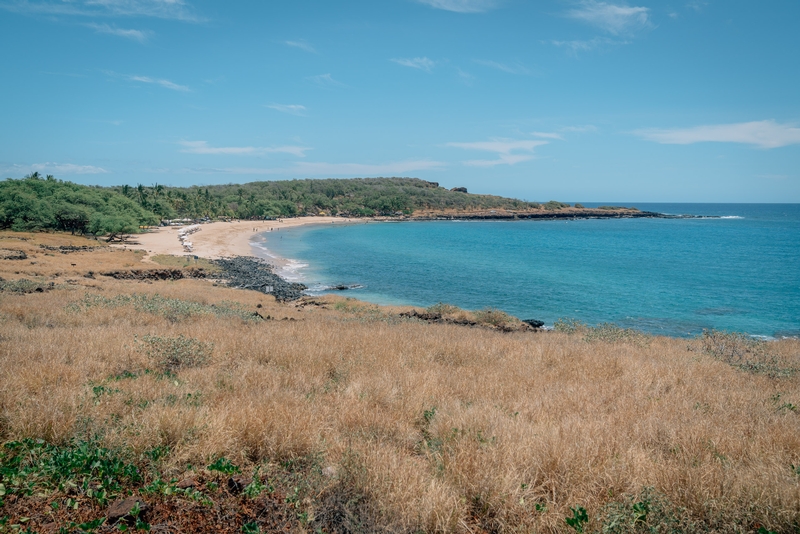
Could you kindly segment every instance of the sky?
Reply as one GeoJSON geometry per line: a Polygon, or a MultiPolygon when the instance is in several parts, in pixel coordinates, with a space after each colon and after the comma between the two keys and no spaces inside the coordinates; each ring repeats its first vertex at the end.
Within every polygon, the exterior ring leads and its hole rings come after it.
{"type": "Polygon", "coordinates": [[[481,193],[511,196],[532,201],[621,202],[800,202],[800,3],[796,0],[617,1],[581,0],[235,0],[0,0],[0,178],[18,178],[35,171],[86,185],[201,185],[287,179],[409,176],[481,193]]]}

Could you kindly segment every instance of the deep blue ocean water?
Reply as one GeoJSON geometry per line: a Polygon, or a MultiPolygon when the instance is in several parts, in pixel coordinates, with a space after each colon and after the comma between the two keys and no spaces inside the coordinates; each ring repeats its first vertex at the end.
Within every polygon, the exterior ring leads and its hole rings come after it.
{"type": "Polygon", "coordinates": [[[265,234],[261,243],[272,254],[293,260],[285,274],[296,277],[315,289],[337,284],[360,284],[363,288],[347,291],[346,295],[375,303],[426,306],[442,301],[468,309],[496,307],[523,319],[541,319],[551,326],[558,318],[573,318],[593,325],[606,322],[671,336],[691,336],[709,327],[772,337],[800,336],[800,204],[635,204],[639,209],[664,213],[721,216],[717,219],[647,219],[548,221],[441,221],[309,226],[265,234]]]}

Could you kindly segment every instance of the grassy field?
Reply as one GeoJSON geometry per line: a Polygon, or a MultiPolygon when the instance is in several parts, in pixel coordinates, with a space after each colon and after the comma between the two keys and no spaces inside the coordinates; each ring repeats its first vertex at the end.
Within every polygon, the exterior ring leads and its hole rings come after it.
{"type": "MultiPolygon", "coordinates": [[[[435,324],[399,314],[409,309],[377,307],[337,296],[278,305],[271,296],[213,285],[204,279],[149,282],[116,280],[102,276],[104,269],[147,268],[140,253],[100,247],[75,251],[58,247],[98,244],[67,235],[1,233],[0,253],[0,265],[0,532],[107,532],[125,529],[173,532],[800,532],[800,342],[793,340],[759,344],[743,336],[715,333],[696,340],[651,337],[609,326],[594,328],[563,322],[558,332],[514,331],[450,323],[435,324]],[[140,496],[148,507],[113,526],[104,521],[109,504],[129,494],[140,496]],[[230,478],[238,473],[246,479],[239,486],[230,478]]],[[[161,264],[183,266],[180,260],[161,259],[161,264]]],[[[482,312],[490,327],[498,315],[482,312]]],[[[455,317],[465,312],[438,306],[455,317]]]]}

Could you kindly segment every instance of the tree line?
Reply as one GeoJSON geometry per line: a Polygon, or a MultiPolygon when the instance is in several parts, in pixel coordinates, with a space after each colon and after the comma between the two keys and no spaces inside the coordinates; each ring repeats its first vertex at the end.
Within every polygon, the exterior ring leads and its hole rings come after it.
{"type": "Polygon", "coordinates": [[[360,217],[407,215],[419,210],[441,211],[450,209],[461,210],[505,209],[521,210],[539,208],[540,204],[489,195],[478,195],[446,189],[435,183],[413,178],[313,179],[253,182],[245,184],[181,187],[130,185],[107,187],[79,185],[35,172],[23,178],[0,181],[0,229],[29,230],[51,229],[83,234],[133,233],[141,226],[157,224],[162,220],[211,218],[265,219],[311,215],[333,215],[360,217]]]}

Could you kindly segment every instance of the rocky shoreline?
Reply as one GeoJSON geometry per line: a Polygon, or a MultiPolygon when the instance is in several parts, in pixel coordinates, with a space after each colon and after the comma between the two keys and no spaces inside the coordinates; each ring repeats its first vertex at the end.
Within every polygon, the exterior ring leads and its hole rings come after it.
{"type": "Polygon", "coordinates": [[[655,212],[626,209],[613,210],[591,209],[573,209],[546,211],[538,210],[532,211],[516,212],[497,210],[491,210],[487,212],[445,213],[424,214],[403,218],[388,218],[384,220],[408,220],[421,221],[444,220],[567,220],[590,219],[613,219],[636,218],[667,219],[682,219],[719,218],[712,216],[684,215],[674,215],[655,212]]]}
{"type": "Polygon", "coordinates": [[[230,257],[212,261],[221,269],[221,273],[213,275],[221,280],[226,285],[233,288],[256,290],[266,294],[273,295],[278,301],[283,302],[296,300],[303,296],[303,291],[308,288],[303,284],[290,282],[275,274],[273,265],[262,259],[244,256],[230,257]]]}

